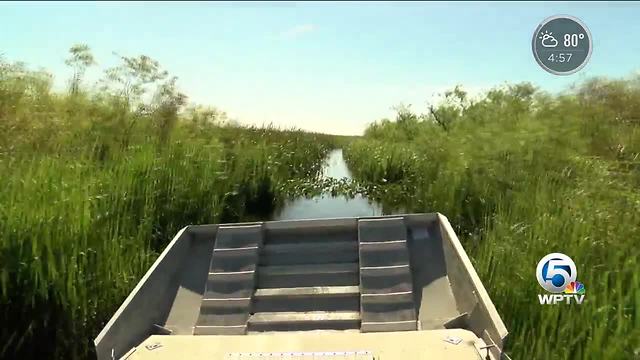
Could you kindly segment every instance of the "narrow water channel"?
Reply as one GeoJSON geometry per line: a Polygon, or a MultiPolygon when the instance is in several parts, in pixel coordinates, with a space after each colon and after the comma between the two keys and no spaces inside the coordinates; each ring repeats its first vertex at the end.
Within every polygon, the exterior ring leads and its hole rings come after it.
{"type": "MultiPolygon", "coordinates": [[[[310,198],[301,197],[288,202],[278,211],[273,215],[273,220],[346,217],[367,216],[375,216],[382,215],[382,207],[378,204],[360,195],[356,195],[356,198],[351,199],[343,195],[333,196],[329,193],[324,193],[320,195],[310,198]]],[[[349,170],[344,160],[342,150],[338,149],[332,151],[328,156],[325,162],[322,172],[323,177],[328,178],[343,179],[341,178],[351,179],[352,175],[349,170]]]]}

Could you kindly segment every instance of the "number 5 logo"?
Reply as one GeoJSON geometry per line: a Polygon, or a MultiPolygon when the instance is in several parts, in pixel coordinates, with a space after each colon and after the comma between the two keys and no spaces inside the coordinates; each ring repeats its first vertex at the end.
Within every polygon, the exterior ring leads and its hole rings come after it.
{"type": "Polygon", "coordinates": [[[563,292],[569,283],[575,281],[577,277],[577,272],[575,264],[571,258],[564,254],[560,253],[551,253],[542,258],[539,262],[536,269],[536,277],[541,287],[550,292],[555,293],[563,292]]]}

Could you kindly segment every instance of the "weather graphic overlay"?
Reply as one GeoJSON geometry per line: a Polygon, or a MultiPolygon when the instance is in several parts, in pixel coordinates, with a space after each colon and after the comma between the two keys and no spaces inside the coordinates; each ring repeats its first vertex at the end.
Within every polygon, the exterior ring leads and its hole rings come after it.
{"type": "Polygon", "coordinates": [[[593,46],[590,32],[584,23],[580,20],[574,17],[566,15],[558,15],[546,19],[538,26],[533,35],[532,44],[532,48],[534,56],[538,64],[545,70],[556,75],[570,75],[582,69],[587,63],[591,55],[593,46]]]}

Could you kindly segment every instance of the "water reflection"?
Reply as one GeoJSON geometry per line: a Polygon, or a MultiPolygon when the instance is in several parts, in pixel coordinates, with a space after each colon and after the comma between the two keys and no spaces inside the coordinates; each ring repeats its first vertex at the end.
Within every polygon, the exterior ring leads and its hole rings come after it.
{"type": "MultiPolygon", "coordinates": [[[[382,206],[360,195],[351,199],[343,195],[333,197],[331,194],[325,193],[308,199],[303,197],[288,202],[273,216],[273,220],[317,218],[352,217],[363,216],[378,216],[383,214],[382,206]]],[[[323,177],[339,179],[344,178],[351,179],[352,176],[344,160],[342,150],[338,149],[331,152],[325,162],[325,165],[322,171],[323,177]]]]}

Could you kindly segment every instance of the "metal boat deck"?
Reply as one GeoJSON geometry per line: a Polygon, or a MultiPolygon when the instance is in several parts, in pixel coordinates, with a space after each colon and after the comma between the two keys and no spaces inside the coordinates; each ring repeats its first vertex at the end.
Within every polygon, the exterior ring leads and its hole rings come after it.
{"type": "Polygon", "coordinates": [[[188,226],[180,231],[96,339],[96,347],[99,359],[118,358],[125,355],[132,358],[171,358],[244,359],[254,354],[262,359],[281,358],[325,358],[380,358],[380,351],[393,355],[393,341],[399,352],[391,358],[424,358],[407,342],[419,339],[425,351],[461,359],[499,358],[507,331],[446,218],[439,214],[413,214],[381,217],[302,220],[215,225],[188,226]],[[463,349],[475,356],[455,357],[456,349],[463,349]],[[349,346],[336,346],[340,343],[353,344],[349,346]]]}

